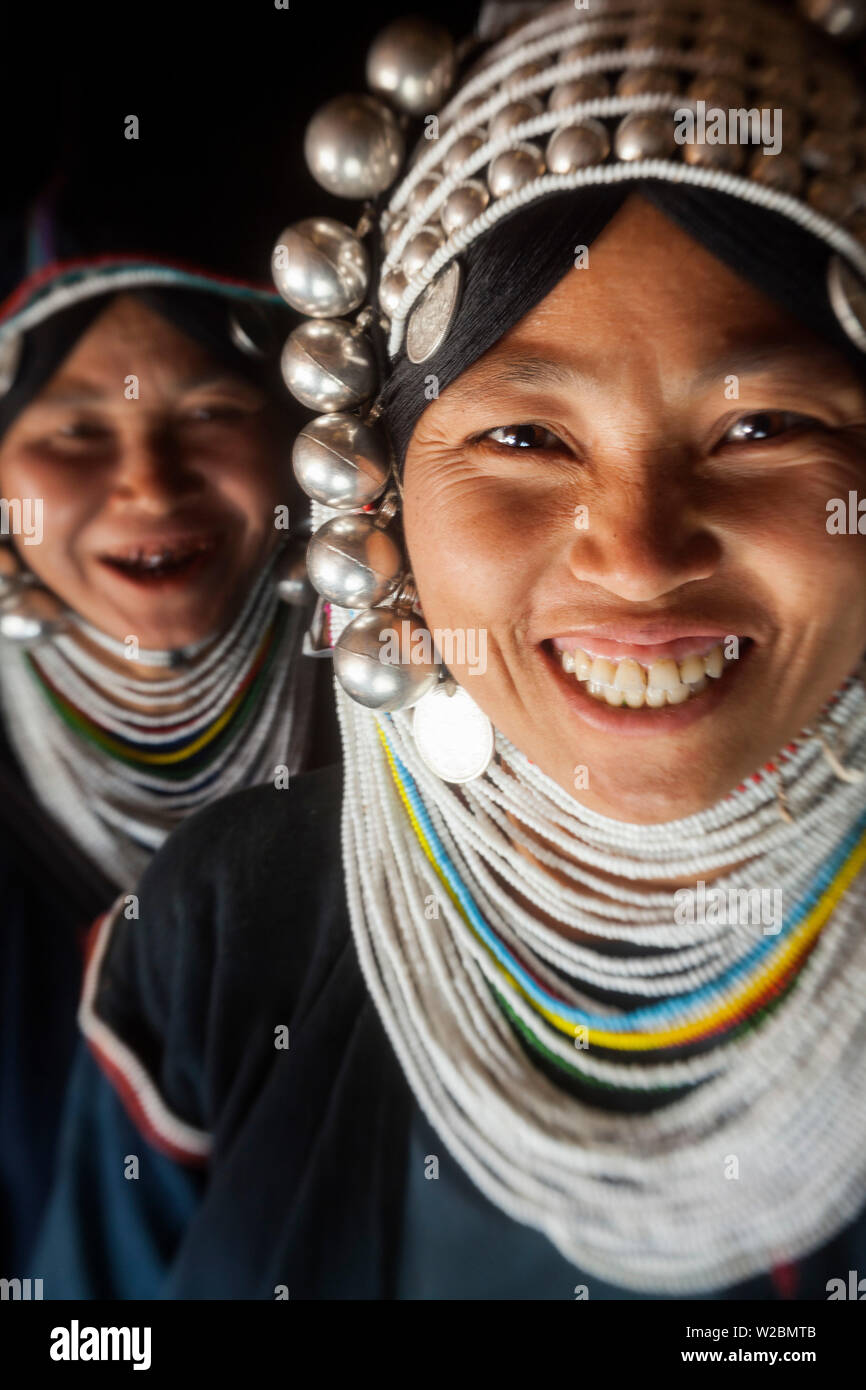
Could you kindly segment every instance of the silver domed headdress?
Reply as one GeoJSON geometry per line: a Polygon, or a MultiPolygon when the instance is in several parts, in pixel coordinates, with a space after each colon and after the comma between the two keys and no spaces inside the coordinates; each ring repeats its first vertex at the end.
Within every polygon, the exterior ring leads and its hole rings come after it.
{"type": "Polygon", "coordinates": [[[421,20],[400,20],[382,31],[367,56],[367,79],[374,95],[337,96],[313,116],[305,136],[306,160],[316,180],[334,195],[367,200],[355,230],[331,218],[308,218],[284,231],[272,253],[275,284],[289,304],[310,319],[291,332],[282,356],[283,379],[299,401],[320,414],[297,437],[293,457],[297,479],[314,502],[315,533],[308,551],[308,576],[328,608],[336,676],[351,698],[382,712],[413,706],[444,674],[436,663],[388,664],[382,657],[382,636],[398,616],[418,628],[417,596],[392,527],[400,496],[375,398],[384,376],[403,351],[414,364],[430,359],[447,337],[461,297],[461,253],[500,220],[550,193],[631,180],[662,179],[730,194],[788,218],[830,247],[827,292],[838,321],[856,347],[866,353],[866,135],[862,89],[830,35],[848,38],[864,27],[863,7],[824,0],[802,0],[802,18],[763,0],[600,0],[589,10],[569,5],[486,5],[475,38],[458,50],[445,30],[421,20]],[[774,154],[742,143],[679,139],[677,123],[684,113],[737,107],[749,119],[768,107],[783,110],[785,148],[774,154]],[[404,138],[410,117],[423,117],[424,129],[404,170],[404,138]],[[458,63],[475,59],[453,91],[458,63]]]}

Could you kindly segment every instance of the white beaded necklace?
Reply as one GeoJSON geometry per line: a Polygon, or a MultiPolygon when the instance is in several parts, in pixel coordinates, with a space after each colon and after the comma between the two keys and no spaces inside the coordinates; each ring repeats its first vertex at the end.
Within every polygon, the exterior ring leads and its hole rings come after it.
{"type": "MultiPolygon", "coordinates": [[[[295,772],[305,737],[310,705],[309,671],[298,671],[305,613],[293,607],[286,613],[251,717],[240,722],[205,767],[169,780],[143,763],[127,763],[69,727],[36,683],[26,655],[17,649],[4,650],[0,664],[0,704],[11,745],[37,798],[82,850],[121,888],[134,886],[153,854],[178,822],[205,803],[245,786],[272,779],[279,765],[295,772]]],[[[239,614],[224,633],[186,650],[180,674],[155,683],[122,674],[83,646],[73,633],[60,636],[34,654],[39,675],[106,733],[146,753],[164,748],[180,720],[185,744],[214,727],[237,698],[282,607],[273,588],[273,556],[260,573],[239,614]]],[[[114,655],[126,655],[124,647],[82,621],[78,624],[91,641],[114,655]]],[[[170,666],[172,653],[140,652],[139,661],[170,666]]]]}
{"type": "MultiPolygon", "coordinates": [[[[336,687],[345,758],[343,856],[352,928],[364,977],[417,1101],[445,1145],[487,1196],[512,1217],[544,1232],[575,1266],[616,1285],[650,1293],[689,1294],[720,1288],[810,1252],[852,1220],[866,1197],[866,890],[859,873],[820,931],[790,994],[757,1027],[675,1061],[577,1051],[567,1035],[545,1032],[546,1048],[596,1082],[639,1090],[664,1086],[693,1088],[648,1114],[619,1114],[578,1100],[536,1065],[492,994],[492,986],[528,1031],[539,1033],[539,1014],[504,975],[444,889],[409,820],[383,750],[379,727],[416,787],[433,830],[491,928],[564,1003],[620,1025],[629,1011],[677,1003],[698,988],[714,989],[756,949],[760,927],[675,924],[671,892],[621,891],[594,877],[593,868],[644,881],[702,875],[723,864],[749,862],[714,882],[714,888],[782,887],[786,912],[812,889],[822,864],[846,838],[866,829],[866,785],[837,780],[816,738],[806,738],[782,767],[793,823],[781,821],[773,784],[755,781],[703,812],[665,825],[633,827],[582,808],[497,733],[499,764],[458,791],[432,775],[414,749],[410,714],[376,717],[336,687]],[[514,899],[513,889],[565,927],[580,927],[590,943],[556,933],[514,899]],[[630,997],[628,1010],[601,1003],[586,990],[596,987],[630,997]],[[547,851],[514,826],[506,812],[553,847],[547,851]],[[566,888],[546,870],[555,869],[575,884],[566,888]],[[536,863],[519,853],[520,842],[531,846],[536,863]],[[608,895],[605,902],[585,891],[595,886],[608,895]]],[[[854,679],[832,707],[826,723],[844,732],[846,763],[866,767],[866,693],[854,679]]]]}

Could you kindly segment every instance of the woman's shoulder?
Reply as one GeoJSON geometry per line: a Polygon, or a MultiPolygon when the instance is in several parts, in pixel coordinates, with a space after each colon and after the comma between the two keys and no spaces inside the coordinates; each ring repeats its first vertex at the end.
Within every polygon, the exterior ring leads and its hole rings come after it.
{"type": "Polygon", "coordinates": [[[287,848],[304,845],[329,848],[332,834],[338,830],[342,798],[342,767],[337,763],[285,778],[277,775],[275,781],[242,789],[207,804],[183,821],[167,840],[147,872],[147,877],[172,872],[175,867],[188,871],[196,862],[206,874],[218,874],[225,870],[242,872],[244,865],[271,856],[275,848],[287,849],[286,836],[292,837],[287,848]]]}
{"type": "Polygon", "coordinates": [[[292,778],[288,786],[267,785],[241,791],[200,810],[173,833],[151,863],[135,891],[122,895],[93,932],[79,1019],[92,1050],[142,1123],[137,1097],[148,1096],[151,1110],[172,1117],[166,1128],[178,1133],[209,1128],[213,1101],[256,1054],[274,1048],[274,1027],[292,1025],[299,1003],[322,987],[351,941],[340,860],[341,771],[336,765],[292,778]]]}

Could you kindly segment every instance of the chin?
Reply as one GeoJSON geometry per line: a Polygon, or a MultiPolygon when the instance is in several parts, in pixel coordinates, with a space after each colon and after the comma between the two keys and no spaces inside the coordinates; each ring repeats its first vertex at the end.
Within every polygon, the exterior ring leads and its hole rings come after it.
{"type": "Polygon", "coordinates": [[[581,806],[607,818],[631,824],[653,825],[683,819],[710,807],[736,788],[763,762],[760,753],[754,754],[754,761],[744,756],[738,757],[707,748],[705,756],[671,750],[670,762],[640,755],[626,744],[604,750],[604,756],[583,741],[573,743],[565,757],[561,747],[532,747],[532,740],[511,739],[527,756],[581,806]]]}
{"type": "Polygon", "coordinates": [[[119,614],[116,608],[82,614],[88,622],[105,634],[122,643],[130,636],[135,636],[140,650],[174,650],[194,645],[214,635],[225,626],[225,605],[208,605],[206,613],[200,603],[190,612],[154,612],[155,604],[150,603],[146,615],[127,610],[119,614]]]}

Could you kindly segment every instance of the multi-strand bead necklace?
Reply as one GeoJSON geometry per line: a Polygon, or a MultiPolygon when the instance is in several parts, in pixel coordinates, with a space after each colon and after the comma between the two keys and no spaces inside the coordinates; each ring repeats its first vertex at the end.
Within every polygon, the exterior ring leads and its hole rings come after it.
{"type": "MultiPolygon", "coordinates": [[[[116,657],[126,648],[81,622],[87,645],[72,631],[29,653],[10,649],[0,664],[0,698],[11,744],[37,797],[77,844],[120,886],[131,888],[172,827],[204,803],[259,781],[272,780],[278,766],[290,767],[306,713],[306,687],[296,679],[304,613],[278,602],[271,558],[232,624],[219,639],[209,639],[188,652],[179,673],[154,682],[119,673],[115,665],[99,658],[99,647],[116,657]]],[[[168,652],[139,652],[140,663],[170,665],[168,652]]]]}
{"type": "Polygon", "coordinates": [[[866,768],[866,692],[853,678],[829,707],[820,730],[795,742],[773,770],[698,814],[664,825],[634,826],[587,811],[497,733],[497,759],[483,776],[457,789],[432,775],[413,747],[410,712],[377,717],[337,693],[345,748],[344,858],[352,927],[365,978],[417,1100],[444,1143],[488,1197],[516,1219],[542,1230],[574,1265],[614,1284],[643,1291],[694,1294],[728,1285],[816,1249],[852,1219],[866,1199],[866,940],[862,867],[866,861],[866,783],[841,780],[824,750],[843,736],[845,764],[866,768]],[[676,920],[674,890],[643,885],[703,878],[733,864],[711,887],[728,894],[758,889],[782,891],[780,922],[676,920]],[[778,778],[793,820],[779,815],[778,778]],[[618,1103],[628,1097],[654,1101],[648,1108],[618,1103]],[[636,885],[613,887],[607,873],[636,885]],[[576,1096],[573,1078],[590,1090],[576,1096]]]}

